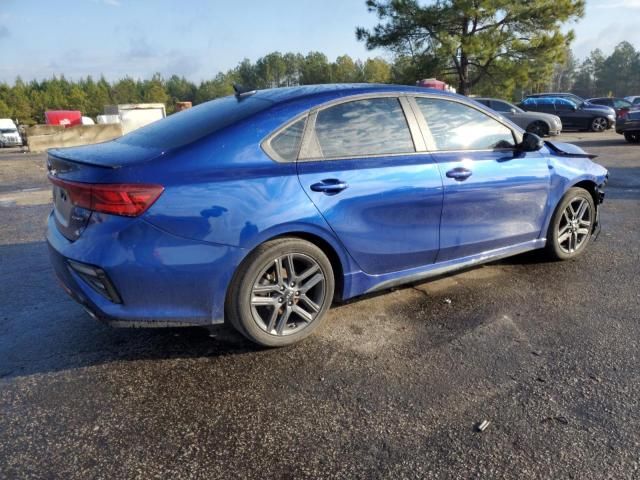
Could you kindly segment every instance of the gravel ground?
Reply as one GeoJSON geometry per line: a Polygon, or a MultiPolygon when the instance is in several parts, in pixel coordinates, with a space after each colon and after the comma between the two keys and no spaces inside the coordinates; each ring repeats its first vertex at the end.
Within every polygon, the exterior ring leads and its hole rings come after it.
{"type": "Polygon", "coordinates": [[[305,342],[285,350],[258,349],[224,327],[216,329],[116,330],[92,321],[55,283],[43,239],[50,199],[42,155],[0,152],[0,459],[0,478],[463,478],[620,479],[640,477],[640,321],[640,148],[612,132],[563,135],[561,140],[574,142],[597,154],[611,175],[602,215],[603,232],[579,260],[551,264],[529,253],[450,277],[365,298],[332,308],[326,327],[305,342]],[[476,432],[475,425],[485,419],[491,422],[485,432],[476,432]]]}

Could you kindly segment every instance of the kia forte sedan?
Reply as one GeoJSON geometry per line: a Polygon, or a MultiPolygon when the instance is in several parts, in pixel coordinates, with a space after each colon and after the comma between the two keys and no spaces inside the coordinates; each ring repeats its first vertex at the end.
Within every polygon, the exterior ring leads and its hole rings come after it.
{"type": "Polygon", "coordinates": [[[571,259],[583,253],[596,232],[607,171],[577,146],[543,141],[472,100],[457,95],[415,87],[380,85],[325,85],[246,92],[212,101],[169,117],[108,143],[49,151],[49,177],[53,185],[54,207],[48,221],[48,240],[53,265],[64,289],[94,317],[118,326],[212,325],[227,321],[249,339],[264,346],[283,346],[302,340],[321,325],[332,302],[450,272],[535,249],[544,249],[553,259],[571,259]]]}

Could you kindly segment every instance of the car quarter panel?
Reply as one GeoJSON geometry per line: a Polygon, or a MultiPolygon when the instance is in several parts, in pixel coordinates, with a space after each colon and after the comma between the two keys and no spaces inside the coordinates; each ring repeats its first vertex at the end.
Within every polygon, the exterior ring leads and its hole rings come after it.
{"type": "Polygon", "coordinates": [[[139,218],[135,219],[114,216],[93,212],[90,226],[79,239],[71,243],[58,231],[51,214],[48,223],[47,240],[50,246],[50,256],[59,279],[80,303],[84,305],[100,318],[132,324],[140,321],[150,325],[167,323],[207,324],[223,322],[224,312],[224,293],[233,273],[233,265],[239,262],[243,254],[242,249],[194,241],[162,231],[139,218]],[[104,270],[122,299],[122,303],[113,303],[94,291],[67,266],[67,258],[86,264],[98,266],[104,270]]]}
{"type": "Polygon", "coordinates": [[[551,172],[550,187],[550,191],[545,218],[540,234],[541,238],[546,236],[550,220],[558,204],[567,191],[572,187],[582,182],[592,182],[595,186],[600,186],[606,183],[608,174],[607,169],[587,158],[557,156],[553,155],[549,148],[545,146],[541,151],[548,157],[550,172],[551,172]]]}

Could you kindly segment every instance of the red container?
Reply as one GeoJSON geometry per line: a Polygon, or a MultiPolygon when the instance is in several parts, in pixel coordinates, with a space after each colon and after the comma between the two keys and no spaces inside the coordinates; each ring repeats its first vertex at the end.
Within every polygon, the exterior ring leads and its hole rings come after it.
{"type": "Polygon", "coordinates": [[[445,82],[441,81],[431,78],[432,79],[427,79],[421,80],[417,82],[417,86],[436,89],[439,90],[446,90],[447,85],[445,82]]]}
{"type": "Polygon", "coordinates": [[[61,125],[67,127],[78,125],[82,125],[82,113],[79,111],[74,111],[56,110],[52,111],[45,111],[46,125],[61,125]]]}

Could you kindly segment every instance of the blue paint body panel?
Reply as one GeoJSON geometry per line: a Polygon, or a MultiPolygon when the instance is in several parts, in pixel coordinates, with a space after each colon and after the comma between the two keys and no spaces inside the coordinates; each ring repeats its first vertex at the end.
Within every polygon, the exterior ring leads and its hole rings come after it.
{"type": "MultiPolygon", "coordinates": [[[[554,155],[548,147],[531,153],[511,151],[427,152],[337,160],[278,162],[271,159],[260,145],[263,140],[285,124],[326,103],[362,95],[429,95],[455,99],[481,109],[485,108],[456,95],[413,87],[371,85],[334,85],[258,91],[252,113],[208,133],[201,129],[188,144],[144,146],[144,130],[136,137],[90,146],[50,151],[50,159],[70,165],[57,176],[75,182],[160,184],[165,188],[161,196],[141,217],[129,218],[93,212],[79,238],[70,241],[57,228],[52,216],[49,220],[47,237],[55,270],[70,295],[106,321],[139,324],[207,324],[223,322],[227,289],[239,265],[254,248],[271,238],[297,234],[333,250],[342,288],[336,295],[345,299],[405,281],[410,281],[544,246],[547,228],[554,209],[568,188],[584,180],[601,186],[608,172],[587,158],[554,155]],[[94,291],[67,264],[68,259],[102,268],[123,300],[115,304],[94,291]],[[334,196],[311,190],[310,186],[328,178],[347,182],[348,188],[334,196]],[[457,167],[473,171],[464,182],[448,178],[445,173],[457,167]]],[[[565,152],[580,154],[578,148],[559,144],[565,152]]]]}

